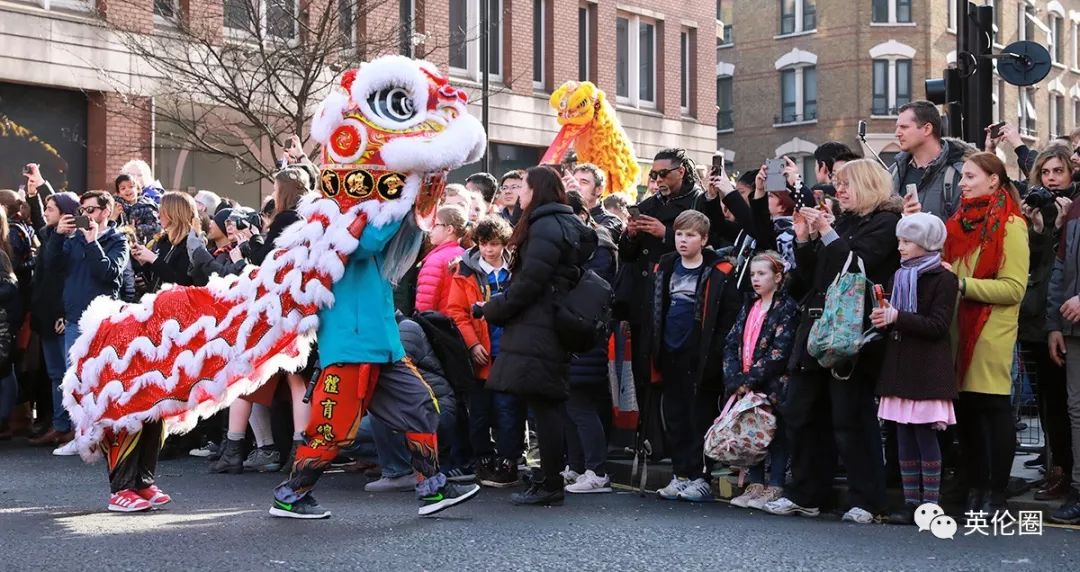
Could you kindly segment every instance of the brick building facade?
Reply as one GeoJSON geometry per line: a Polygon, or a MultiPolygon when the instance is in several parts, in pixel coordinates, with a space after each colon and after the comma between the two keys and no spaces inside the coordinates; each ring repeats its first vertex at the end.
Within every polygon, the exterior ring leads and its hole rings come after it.
{"type": "MultiPolygon", "coordinates": [[[[717,45],[717,70],[719,118],[717,145],[738,169],[751,169],[765,158],[786,154],[802,162],[808,179],[814,162],[804,160],[820,142],[839,140],[858,150],[857,121],[868,121],[867,143],[889,163],[897,149],[893,134],[897,107],[908,100],[925,98],[924,79],[940,77],[944,68],[955,59],[956,46],[954,0],[768,0],[717,0],[717,17],[726,25],[717,45]]],[[[1023,38],[1048,45],[1058,58],[1047,78],[1034,87],[1020,88],[1005,83],[994,73],[994,119],[1019,123],[1028,145],[1041,146],[1050,138],[1080,125],[1080,0],[988,0],[984,3],[995,6],[996,49],[1023,38]]]]}
{"type": "MultiPolygon", "coordinates": [[[[684,146],[698,162],[707,163],[715,149],[715,59],[713,45],[718,29],[713,4],[699,1],[670,4],[654,1],[599,2],[586,0],[489,0],[492,44],[489,100],[492,171],[498,174],[509,169],[534,164],[558,131],[548,97],[553,89],[568,79],[591,79],[608,93],[643,163],[647,163],[659,148],[684,146]]],[[[135,156],[148,160],[167,189],[209,188],[245,201],[253,201],[267,189],[257,184],[237,187],[234,166],[223,160],[180,149],[165,149],[158,145],[161,126],[155,125],[147,100],[132,100],[119,85],[137,85],[154,81],[146,66],[126,51],[104,22],[142,33],[159,33],[167,23],[162,14],[178,13],[228,37],[227,6],[218,0],[0,0],[0,81],[17,93],[20,86],[74,91],[85,95],[85,187],[106,189],[122,163],[135,156]]],[[[402,29],[399,52],[424,55],[449,73],[471,93],[474,113],[481,115],[479,37],[481,0],[385,0],[377,17],[363,18],[355,32],[359,58],[377,55],[365,52],[364,38],[389,29],[402,29]]],[[[328,9],[340,9],[334,0],[313,0],[298,7],[311,19],[328,9]]],[[[479,167],[474,165],[454,174],[455,178],[479,167]]],[[[297,0],[280,0],[290,6],[297,0]]]]}

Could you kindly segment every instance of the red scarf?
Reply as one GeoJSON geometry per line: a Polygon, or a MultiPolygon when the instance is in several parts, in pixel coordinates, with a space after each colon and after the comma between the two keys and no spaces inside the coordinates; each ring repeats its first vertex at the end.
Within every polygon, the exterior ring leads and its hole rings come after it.
{"type": "MultiPolygon", "coordinates": [[[[1011,216],[1022,217],[1021,211],[1009,193],[1003,189],[992,195],[962,200],[960,208],[947,222],[947,235],[943,255],[946,260],[955,265],[971,256],[975,251],[979,253],[971,277],[975,279],[990,279],[996,277],[1004,261],[1004,238],[1007,222],[1011,216]]],[[[962,385],[972,360],[975,346],[990,315],[994,305],[961,297],[957,312],[957,323],[960,339],[956,362],[958,385],[962,385]]]]}

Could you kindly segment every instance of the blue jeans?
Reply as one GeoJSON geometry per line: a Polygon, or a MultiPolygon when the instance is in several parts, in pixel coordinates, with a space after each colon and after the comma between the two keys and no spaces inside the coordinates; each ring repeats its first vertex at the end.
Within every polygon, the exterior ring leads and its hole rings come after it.
{"type": "Polygon", "coordinates": [[[526,415],[524,402],[516,395],[487,389],[483,382],[477,381],[469,395],[469,438],[475,458],[499,456],[516,462],[521,456],[524,449],[523,441],[526,415]]]}
{"type": "Polygon", "coordinates": [[[67,368],[65,336],[57,335],[40,337],[47,376],[51,385],[53,414],[52,419],[52,429],[61,432],[67,432],[71,430],[71,421],[68,413],[62,403],[63,394],[60,386],[67,368]]]}
{"type": "MultiPolygon", "coordinates": [[[[776,431],[773,441],[769,444],[767,456],[770,464],[768,486],[775,487],[783,487],[786,475],[789,455],[785,433],[786,429],[783,425],[780,417],[778,414],[776,431]]],[[[763,461],[757,465],[749,468],[748,473],[748,479],[750,483],[765,484],[765,462],[763,461]]]]}

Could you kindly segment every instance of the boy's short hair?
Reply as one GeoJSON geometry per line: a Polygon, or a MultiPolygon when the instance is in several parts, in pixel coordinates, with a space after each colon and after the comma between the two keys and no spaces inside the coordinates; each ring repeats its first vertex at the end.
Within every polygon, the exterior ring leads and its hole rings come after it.
{"type": "Polygon", "coordinates": [[[478,244],[482,243],[499,242],[503,244],[507,244],[512,233],[512,229],[509,223],[500,215],[484,217],[477,222],[472,234],[478,244]]]}
{"type": "Polygon", "coordinates": [[[688,209],[679,214],[675,220],[673,226],[674,230],[692,231],[697,233],[703,237],[708,237],[710,229],[710,222],[707,216],[697,210],[688,209]]]}

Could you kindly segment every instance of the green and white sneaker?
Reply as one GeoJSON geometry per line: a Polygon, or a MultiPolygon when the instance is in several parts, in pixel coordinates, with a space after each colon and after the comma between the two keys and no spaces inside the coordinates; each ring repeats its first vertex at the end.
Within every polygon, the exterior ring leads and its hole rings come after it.
{"type": "Polygon", "coordinates": [[[276,517],[299,519],[321,519],[331,517],[331,512],[319,506],[317,502],[310,493],[293,503],[286,503],[275,499],[272,506],[269,510],[269,514],[276,517]]]}
{"type": "Polygon", "coordinates": [[[475,484],[463,485],[448,482],[433,494],[420,498],[420,505],[418,513],[421,516],[428,516],[469,500],[479,492],[480,486],[475,484]]]}

